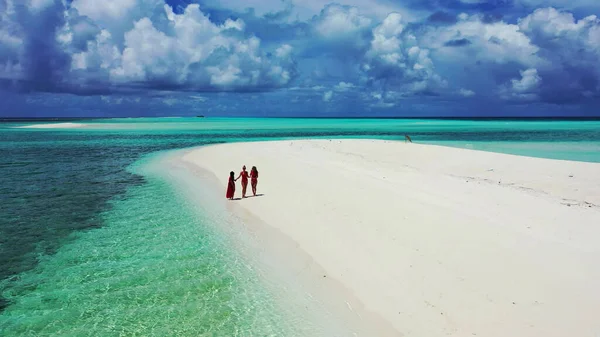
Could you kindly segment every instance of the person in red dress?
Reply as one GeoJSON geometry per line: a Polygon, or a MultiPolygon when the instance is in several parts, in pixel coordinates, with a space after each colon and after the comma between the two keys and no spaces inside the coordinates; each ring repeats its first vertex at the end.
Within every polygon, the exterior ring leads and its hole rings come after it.
{"type": "Polygon", "coordinates": [[[241,185],[242,183],[242,198],[245,198],[246,196],[246,191],[248,183],[248,179],[249,175],[247,171],[246,170],[246,166],[244,165],[241,172],[240,171],[240,175],[235,179],[236,181],[241,178],[242,180],[241,185]]]}
{"type": "Polygon", "coordinates": [[[235,192],[235,174],[232,170],[230,173],[227,190],[226,193],[226,198],[232,200],[233,200],[235,192]]]}
{"type": "Polygon", "coordinates": [[[253,195],[256,196],[257,187],[258,179],[258,172],[256,166],[253,166],[250,172],[251,184],[253,195]]]}

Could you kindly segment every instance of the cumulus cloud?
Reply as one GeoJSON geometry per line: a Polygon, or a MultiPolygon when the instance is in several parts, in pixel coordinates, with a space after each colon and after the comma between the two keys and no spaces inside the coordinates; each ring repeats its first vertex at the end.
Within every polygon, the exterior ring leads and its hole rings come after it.
{"type": "Polygon", "coordinates": [[[456,23],[447,26],[431,28],[422,38],[423,43],[430,48],[435,48],[441,54],[455,62],[466,63],[474,60],[494,64],[507,64],[513,62],[524,64],[533,65],[540,61],[536,54],[539,49],[520,29],[519,25],[506,23],[502,21],[487,23],[483,15],[477,14],[475,15],[459,15],[456,23]]]}
{"type": "Polygon", "coordinates": [[[464,97],[471,97],[475,95],[475,93],[474,91],[463,88],[462,87],[459,91],[459,94],[464,97]]]}
{"type": "Polygon", "coordinates": [[[329,53],[352,53],[352,50],[362,50],[368,46],[370,35],[370,30],[373,20],[370,18],[361,14],[358,8],[334,3],[326,5],[319,14],[314,16],[311,21],[311,27],[318,48],[329,53]]]}
{"type": "Polygon", "coordinates": [[[109,31],[117,43],[121,45],[124,38],[124,33],[130,30],[134,27],[134,23],[143,18],[148,18],[157,23],[162,17],[164,20],[164,1],[160,0],[105,0],[101,1],[91,0],[72,0],[71,7],[75,13],[88,18],[97,25],[109,31]]]}
{"type": "Polygon", "coordinates": [[[541,79],[536,69],[528,69],[519,73],[522,75],[520,80],[511,80],[512,86],[512,90],[517,93],[525,93],[530,92],[538,88],[541,82],[541,79]]]}
{"type": "Polygon", "coordinates": [[[371,23],[371,19],[360,14],[357,7],[344,6],[333,3],[325,6],[319,16],[315,17],[314,22],[314,29],[322,36],[330,38],[336,38],[347,35],[352,35],[359,31],[369,27],[371,23]]]}
{"type": "Polygon", "coordinates": [[[75,0],[68,8],[60,1],[49,1],[45,6],[32,1],[28,6],[15,6],[12,0],[1,0],[4,9],[0,32],[0,60],[2,77],[37,83],[39,78],[44,78],[48,85],[65,91],[86,92],[142,88],[173,88],[198,91],[245,90],[266,90],[287,85],[296,75],[296,65],[292,58],[293,48],[286,43],[270,51],[261,46],[260,39],[244,32],[244,21],[228,19],[221,24],[214,23],[202,12],[197,4],[188,5],[182,13],[177,14],[161,0],[143,0],[109,1],[75,0]],[[44,30],[31,28],[29,22],[43,25],[44,30]]]}
{"type": "Polygon", "coordinates": [[[500,95],[507,100],[528,101],[532,101],[538,98],[538,90],[542,82],[542,80],[538,73],[537,69],[532,68],[520,72],[521,79],[513,79],[505,86],[500,91],[500,95]]]}
{"type": "MultiPolygon", "coordinates": [[[[357,0],[343,3],[311,2],[312,13],[303,19],[290,16],[301,3],[297,1],[277,2],[273,10],[259,1],[253,1],[243,8],[264,5],[262,11],[211,11],[206,2],[181,6],[175,11],[162,0],[0,0],[0,85],[32,91],[62,91],[83,94],[98,94],[140,92],[148,89],[180,91],[269,91],[287,87],[283,92],[333,104],[353,99],[382,108],[397,105],[409,96],[447,96],[456,99],[482,100],[537,101],[563,104],[600,99],[600,19],[595,16],[551,8],[541,8],[505,17],[474,13],[477,9],[490,3],[478,0],[463,0],[440,11],[438,1],[408,1],[410,6],[428,9],[420,23],[390,9],[383,15],[375,15],[357,0]]],[[[516,9],[525,0],[514,1],[516,9]]]]}
{"type": "Polygon", "coordinates": [[[514,24],[501,21],[490,21],[480,14],[470,15],[464,14],[458,15],[456,22],[450,24],[426,27],[423,34],[419,38],[422,45],[432,50],[432,59],[448,78],[453,78],[456,85],[472,86],[476,85],[486,91],[488,97],[498,97],[513,100],[538,100],[554,103],[575,102],[583,98],[598,97],[600,93],[599,87],[600,77],[600,37],[599,20],[595,15],[576,20],[572,13],[550,8],[539,9],[520,19],[514,24]]]}
{"type": "Polygon", "coordinates": [[[540,47],[539,55],[548,61],[537,67],[541,77],[548,80],[543,83],[540,89],[542,99],[552,102],[571,102],[587,97],[600,98],[600,19],[594,15],[588,16],[576,21],[572,13],[557,10],[553,8],[544,8],[537,10],[519,21],[520,30],[529,36],[532,42],[540,47]]]}
{"type": "Polygon", "coordinates": [[[340,92],[347,91],[348,91],[354,88],[355,88],[355,84],[342,81],[335,85],[334,89],[337,91],[342,91],[340,92]]]}
{"type": "Polygon", "coordinates": [[[429,56],[430,50],[419,46],[416,36],[410,31],[406,30],[400,14],[396,13],[391,13],[377,26],[373,30],[373,35],[369,49],[366,54],[363,69],[368,75],[370,80],[380,82],[386,89],[394,88],[409,93],[421,93],[434,92],[446,85],[445,81],[436,73],[434,64],[429,56]]]}

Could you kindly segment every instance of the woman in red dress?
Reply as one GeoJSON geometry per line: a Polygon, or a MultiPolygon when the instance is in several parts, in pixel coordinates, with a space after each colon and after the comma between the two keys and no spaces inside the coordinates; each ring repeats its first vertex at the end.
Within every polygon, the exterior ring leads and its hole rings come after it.
{"type": "Polygon", "coordinates": [[[247,171],[246,170],[246,166],[244,165],[241,172],[240,171],[240,175],[235,179],[237,181],[241,176],[242,182],[241,181],[242,187],[242,198],[245,198],[246,196],[246,191],[248,183],[248,178],[249,176],[247,171]]]}
{"type": "Polygon", "coordinates": [[[232,200],[233,200],[235,192],[235,174],[232,170],[230,173],[227,190],[226,193],[226,198],[232,200]]]}
{"type": "Polygon", "coordinates": [[[256,166],[253,166],[250,172],[251,184],[253,195],[256,196],[257,187],[258,179],[258,172],[256,166]]]}

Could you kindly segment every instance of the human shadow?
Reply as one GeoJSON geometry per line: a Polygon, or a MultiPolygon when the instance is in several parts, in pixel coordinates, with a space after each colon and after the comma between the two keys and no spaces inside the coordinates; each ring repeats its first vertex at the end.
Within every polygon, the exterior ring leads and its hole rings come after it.
{"type": "MultiPolygon", "coordinates": [[[[245,198],[245,199],[249,198],[260,197],[265,195],[263,194],[256,194],[258,195],[253,196],[255,195],[249,195],[243,198],[245,198]]],[[[231,199],[233,201],[238,201],[243,199],[242,197],[239,197],[231,199]]]]}

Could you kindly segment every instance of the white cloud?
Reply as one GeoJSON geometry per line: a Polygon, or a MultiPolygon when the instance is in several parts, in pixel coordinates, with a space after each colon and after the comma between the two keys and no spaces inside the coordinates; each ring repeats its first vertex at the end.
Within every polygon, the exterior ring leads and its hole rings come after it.
{"type": "Polygon", "coordinates": [[[405,31],[405,25],[400,14],[393,13],[387,16],[382,23],[373,29],[373,37],[370,44],[370,48],[365,55],[365,62],[362,67],[371,80],[383,82],[386,87],[394,87],[399,90],[408,93],[415,93],[436,90],[445,86],[446,82],[436,73],[434,65],[429,56],[429,50],[420,46],[415,35],[409,31],[405,31]]]}
{"type": "MultiPolygon", "coordinates": [[[[177,14],[161,0],[110,0],[104,1],[74,0],[71,10],[57,6],[56,11],[63,11],[64,23],[56,22],[59,26],[56,32],[56,50],[61,61],[67,64],[60,75],[63,83],[70,83],[82,89],[92,85],[134,87],[170,87],[197,90],[260,90],[287,85],[295,75],[295,64],[292,58],[292,47],[287,44],[272,47],[273,56],[268,55],[260,40],[250,34],[244,34],[245,24],[242,20],[227,19],[221,26],[211,22],[196,3],[187,6],[182,14],[177,14]]],[[[20,21],[13,15],[0,22],[0,71],[4,78],[12,77],[22,78],[28,75],[19,69],[25,58],[41,60],[40,55],[22,55],[22,39],[6,32],[18,31],[20,21]]],[[[2,15],[9,16],[11,1],[6,0],[6,10],[2,15]]],[[[54,66],[49,59],[48,67],[54,66]]],[[[42,6],[41,2],[35,6],[42,6]]]]}
{"type": "MultiPolygon", "coordinates": [[[[561,11],[554,8],[543,8],[535,11],[530,15],[520,20],[519,25],[520,30],[529,35],[534,42],[558,49],[566,42],[577,45],[571,47],[571,52],[579,52],[579,50],[572,50],[575,47],[584,48],[585,53],[590,52],[600,56],[600,19],[594,15],[588,16],[579,20],[575,19],[572,13],[561,11]]],[[[567,47],[564,51],[569,51],[567,47]]]]}
{"type": "Polygon", "coordinates": [[[544,93],[546,99],[555,101],[566,100],[575,100],[579,97],[600,97],[600,19],[594,15],[588,16],[578,20],[571,13],[551,8],[544,8],[536,10],[531,14],[519,21],[520,30],[531,37],[532,41],[541,47],[540,54],[548,61],[536,67],[542,77],[550,80],[542,82],[540,90],[544,93]]]}
{"type": "MultiPolygon", "coordinates": [[[[585,17],[553,8],[541,8],[510,22],[492,20],[481,14],[459,14],[456,22],[409,24],[412,19],[394,11],[395,5],[388,6],[384,16],[374,15],[370,8],[389,3],[385,0],[368,3],[352,0],[331,3],[319,0],[297,1],[236,2],[236,8],[261,7],[264,14],[287,8],[296,12],[302,5],[315,11],[303,21],[282,23],[283,18],[269,19],[269,29],[280,23],[283,31],[266,34],[257,26],[264,22],[252,12],[241,15],[247,22],[240,19],[212,20],[196,3],[174,11],[161,0],[73,0],[70,7],[62,0],[0,0],[0,78],[21,80],[25,83],[43,83],[32,90],[89,90],[94,93],[96,88],[113,90],[156,89],[209,91],[248,90],[265,90],[293,85],[319,99],[330,101],[336,93],[357,92],[365,86],[364,101],[374,99],[367,92],[377,92],[386,104],[417,94],[437,94],[468,97],[476,96],[470,88],[477,90],[477,100],[492,96],[510,99],[572,100],[600,98],[600,19],[594,15],[585,17]],[[255,36],[252,28],[261,36],[277,36],[272,40],[262,40],[255,36]],[[294,83],[298,69],[304,74],[294,83]],[[294,60],[294,55],[301,55],[304,59],[294,60]]],[[[460,0],[464,3],[482,3],[484,0],[460,0]]],[[[518,0],[517,3],[543,1],[539,0],[518,0]]]]}
{"type": "Polygon", "coordinates": [[[134,23],[143,18],[158,18],[165,15],[163,8],[164,4],[164,0],[104,0],[100,1],[96,0],[73,0],[71,7],[77,11],[80,15],[88,17],[90,19],[101,28],[109,31],[112,35],[118,45],[121,46],[123,37],[123,33],[133,28],[134,23]]]}
{"type": "Polygon", "coordinates": [[[136,0],[105,0],[101,1],[89,0],[74,0],[72,3],[73,8],[77,9],[81,15],[87,16],[99,23],[103,23],[107,20],[117,20],[122,19],[138,6],[142,6],[146,8],[150,5],[153,6],[159,6],[162,2],[159,0],[143,0],[143,2],[136,0]]]}
{"type": "MultiPolygon", "coordinates": [[[[584,33],[590,28],[598,24],[598,18],[594,15],[588,16],[580,20],[576,20],[572,13],[568,12],[560,11],[554,8],[550,7],[535,10],[534,12],[519,21],[519,26],[521,30],[527,33],[535,33],[536,36],[552,37],[568,35],[578,32],[584,33]]],[[[600,41],[595,41],[599,45],[600,41]]]]}
{"type": "Polygon", "coordinates": [[[325,6],[318,17],[316,17],[314,27],[317,32],[324,37],[333,38],[337,38],[340,36],[356,34],[356,32],[369,27],[371,23],[371,19],[360,14],[358,8],[354,7],[344,6],[333,3],[325,6]]]}
{"type": "Polygon", "coordinates": [[[536,69],[529,69],[520,72],[521,76],[520,80],[513,79],[511,82],[512,84],[512,90],[517,93],[526,93],[531,91],[537,89],[540,83],[541,83],[541,79],[536,69]]]}
{"type": "Polygon", "coordinates": [[[475,93],[474,91],[463,88],[462,87],[459,91],[459,94],[464,97],[471,97],[475,95],[475,93]]]}
{"type": "Polygon", "coordinates": [[[596,16],[589,16],[579,20],[574,19],[573,14],[552,8],[536,9],[536,11],[512,24],[501,21],[488,22],[480,15],[459,15],[457,23],[446,26],[426,27],[418,38],[420,44],[430,49],[432,59],[447,78],[452,78],[457,86],[481,87],[480,96],[488,96],[498,92],[502,98],[527,100],[538,99],[557,101],[574,100],[585,92],[600,94],[600,74],[600,25],[596,16]],[[506,75],[525,70],[519,79],[510,80],[506,75]],[[535,90],[529,86],[537,82],[535,90]]]}
{"type": "Polygon", "coordinates": [[[290,57],[293,48],[289,44],[285,44],[280,47],[276,49],[275,55],[279,58],[284,59],[290,57]]]}
{"type": "Polygon", "coordinates": [[[542,82],[542,80],[538,73],[537,69],[531,68],[520,72],[521,78],[519,79],[512,79],[508,85],[501,89],[501,97],[508,100],[523,100],[530,101],[538,98],[538,90],[542,82]]]}
{"type": "Polygon", "coordinates": [[[203,96],[191,95],[193,96],[189,96],[189,98],[193,99],[193,100],[201,102],[205,102],[209,99],[203,96]]]}
{"type": "Polygon", "coordinates": [[[334,88],[334,90],[339,91],[347,91],[352,89],[356,87],[355,86],[354,84],[342,81],[341,80],[334,88]]]}
{"type": "Polygon", "coordinates": [[[310,21],[313,39],[315,39],[316,45],[324,47],[330,50],[330,52],[344,54],[348,52],[347,50],[361,50],[367,47],[369,42],[370,29],[372,26],[372,19],[366,16],[362,15],[357,7],[344,6],[336,3],[332,3],[325,6],[319,14],[314,16],[310,21]]]}
{"type": "Polygon", "coordinates": [[[540,58],[535,54],[539,51],[539,47],[533,44],[528,36],[523,33],[518,25],[506,23],[502,21],[489,23],[484,21],[482,15],[460,15],[458,22],[452,25],[433,28],[429,28],[421,39],[422,43],[429,48],[435,49],[441,58],[446,58],[453,62],[470,63],[477,61],[498,64],[506,64],[512,62],[534,66],[540,62],[540,58]],[[460,48],[452,47],[446,47],[447,41],[457,41],[460,40],[469,42],[460,48]]]}

